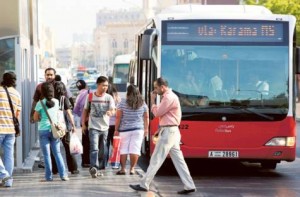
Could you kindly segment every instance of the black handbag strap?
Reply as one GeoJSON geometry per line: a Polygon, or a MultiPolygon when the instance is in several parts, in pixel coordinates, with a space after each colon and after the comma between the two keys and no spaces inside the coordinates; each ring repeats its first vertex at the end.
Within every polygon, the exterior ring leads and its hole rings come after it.
{"type": "Polygon", "coordinates": [[[44,110],[45,111],[50,122],[51,125],[52,123],[52,121],[48,112],[45,105],[42,101],[41,99],[40,102],[44,110]]]}
{"type": "Polygon", "coordinates": [[[5,89],[8,99],[9,103],[12,113],[13,118],[16,118],[14,112],[13,106],[12,103],[11,98],[7,89],[7,87],[3,86],[4,90],[5,89]]]}
{"type": "Polygon", "coordinates": [[[65,96],[61,96],[60,98],[59,109],[63,111],[64,111],[64,110],[65,96]]]}

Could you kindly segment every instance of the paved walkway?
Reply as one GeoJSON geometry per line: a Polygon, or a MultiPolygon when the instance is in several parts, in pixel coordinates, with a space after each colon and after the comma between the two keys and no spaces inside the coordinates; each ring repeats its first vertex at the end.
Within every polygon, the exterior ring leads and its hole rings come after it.
{"type": "Polygon", "coordinates": [[[0,187],[0,195],[4,197],[4,196],[31,197],[52,196],[67,197],[83,196],[92,197],[108,196],[115,197],[120,196],[124,197],[129,196],[156,196],[151,192],[146,193],[144,192],[139,193],[129,188],[128,184],[134,184],[138,182],[143,171],[138,168],[136,175],[116,175],[116,170],[109,168],[106,170],[103,177],[91,178],[87,168],[80,169],[80,174],[76,175],[70,175],[70,181],[65,182],[60,180],[59,175],[54,175],[54,181],[50,182],[44,182],[44,170],[36,167],[36,163],[34,168],[33,173],[18,173],[14,175],[14,183],[13,187],[9,188],[0,187]]]}
{"type": "MultiPolygon", "coordinates": [[[[9,188],[2,187],[0,181],[0,196],[3,197],[9,196],[10,197],[16,196],[17,197],[40,197],[45,196],[56,197],[80,197],[84,196],[89,197],[119,197],[117,196],[124,197],[128,196],[132,197],[137,196],[145,196],[149,197],[156,196],[153,192],[136,192],[129,187],[129,184],[137,184],[144,172],[141,168],[137,167],[135,175],[129,175],[129,173],[125,175],[116,175],[117,169],[113,169],[109,167],[104,171],[104,176],[95,178],[91,178],[88,168],[80,168],[81,160],[80,154],[76,157],[80,172],[78,175],[69,174],[70,181],[61,181],[59,175],[53,175],[53,182],[44,182],[44,169],[38,168],[39,158],[37,155],[39,148],[35,148],[32,152],[32,156],[30,156],[26,162],[26,166],[22,169],[16,169],[13,175],[14,179],[13,187],[9,188]]],[[[66,162],[64,148],[61,143],[61,151],[66,162]]],[[[81,129],[77,127],[76,132],[81,137],[81,129]]],[[[127,167],[129,170],[129,161],[127,167]]]]}

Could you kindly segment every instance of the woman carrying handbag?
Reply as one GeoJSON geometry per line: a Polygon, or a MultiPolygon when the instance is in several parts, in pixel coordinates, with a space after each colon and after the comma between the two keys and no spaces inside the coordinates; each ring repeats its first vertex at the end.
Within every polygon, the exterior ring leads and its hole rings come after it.
{"type": "Polygon", "coordinates": [[[55,94],[55,98],[59,100],[60,101],[59,110],[62,112],[63,116],[61,119],[63,119],[66,125],[67,130],[66,135],[62,138],[62,142],[65,149],[68,169],[71,174],[77,174],[79,173],[78,166],[76,161],[76,157],[70,153],[70,139],[72,134],[75,134],[75,125],[74,120],[71,109],[72,107],[69,101],[69,99],[66,99],[65,94],[66,96],[66,88],[63,82],[57,81],[54,85],[55,94]]]}
{"type": "Polygon", "coordinates": [[[52,167],[50,153],[50,147],[53,152],[58,169],[59,174],[62,181],[67,181],[69,180],[64,163],[64,161],[60,151],[60,139],[55,139],[52,134],[51,129],[51,124],[47,114],[48,112],[50,119],[51,117],[52,122],[57,123],[58,121],[57,115],[59,108],[59,101],[54,98],[54,88],[52,84],[48,82],[44,82],[41,87],[42,95],[44,99],[40,100],[37,104],[35,108],[34,117],[34,121],[39,121],[38,125],[40,144],[44,156],[45,164],[45,177],[46,181],[53,181],[52,167]]]}

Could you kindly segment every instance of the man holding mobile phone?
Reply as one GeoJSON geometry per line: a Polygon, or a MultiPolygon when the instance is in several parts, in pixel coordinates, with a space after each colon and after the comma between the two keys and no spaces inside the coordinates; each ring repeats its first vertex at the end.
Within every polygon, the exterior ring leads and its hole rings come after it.
{"type": "Polygon", "coordinates": [[[185,161],[181,150],[180,149],[180,143],[181,135],[178,127],[180,123],[181,119],[181,109],[179,100],[177,96],[172,91],[168,86],[168,82],[162,78],[158,78],[154,83],[155,90],[151,93],[151,110],[154,115],[159,118],[159,126],[160,124],[159,136],[146,173],[138,185],[130,185],[131,188],[137,191],[148,191],[151,183],[155,175],[165,160],[168,154],[169,154],[180,177],[184,185],[184,189],[176,193],[181,194],[186,194],[197,191],[185,161]],[[163,96],[160,104],[156,105],[155,102],[157,94],[163,96]]]}

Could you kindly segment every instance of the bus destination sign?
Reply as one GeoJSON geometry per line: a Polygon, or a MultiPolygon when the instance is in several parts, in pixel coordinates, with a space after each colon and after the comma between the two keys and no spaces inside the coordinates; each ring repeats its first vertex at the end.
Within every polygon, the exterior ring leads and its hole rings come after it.
{"type": "Polygon", "coordinates": [[[212,20],[210,21],[195,20],[197,21],[184,20],[186,21],[167,21],[165,25],[163,24],[165,30],[166,30],[166,42],[274,42],[284,42],[284,22],[268,21],[219,21],[212,20]]]}

